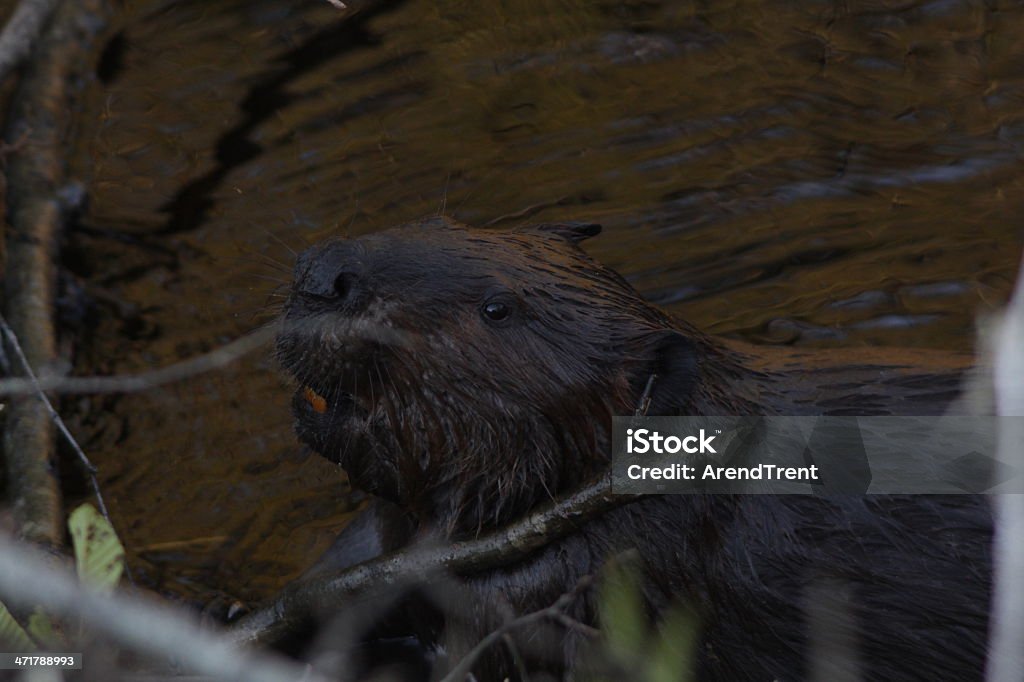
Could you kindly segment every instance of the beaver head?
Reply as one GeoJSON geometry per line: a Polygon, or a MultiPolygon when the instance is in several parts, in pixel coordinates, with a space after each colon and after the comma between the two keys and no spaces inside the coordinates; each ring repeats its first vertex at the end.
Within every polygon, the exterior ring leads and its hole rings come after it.
{"type": "Polygon", "coordinates": [[[300,254],[277,345],[279,360],[300,384],[294,402],[299,437],[320,454],[343,465],[355,485],[401,504],[421,521],[448,533],[474,532],[505,521],[589,477],[607,465],[611,415],[633,413],[652,374],[656,376],[648,414],[670,414],[685,409],[699,372],[696,337],[643,299],[622,277],[589,258],[578,244],[601,230],[593,224],[547,224],[506,231],[476,229],[440,218],[354,239],[331,239],[300,254]]]}

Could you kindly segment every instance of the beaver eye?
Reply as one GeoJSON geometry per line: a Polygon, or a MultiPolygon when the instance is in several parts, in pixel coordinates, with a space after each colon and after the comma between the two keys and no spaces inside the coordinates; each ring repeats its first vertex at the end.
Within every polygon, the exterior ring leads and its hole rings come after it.
{"type": "Polygon", "coordinates": [[[506,303],[498,301],[494,301],[486,304],[483,308],[483,313],[489,320],[496,321],[501,321],[507,319],[511,313],[511,307],[506,303]]]}
{"type": "Polygon", "coordinates": [[[480,313],[487,322],[494,324],[501,324],[509,322],[514,316],[517,310],[518,303],[514,295],[507,293],[503,293],[488,298],[480,309],[480,313]]]}

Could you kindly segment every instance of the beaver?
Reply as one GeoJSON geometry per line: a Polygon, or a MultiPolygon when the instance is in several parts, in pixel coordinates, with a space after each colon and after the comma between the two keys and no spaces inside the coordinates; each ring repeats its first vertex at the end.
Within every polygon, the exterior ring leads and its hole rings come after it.
{"type": "MultiPolygon", "coordinates": [[[[331,239],[299,254],[275,352],[298,385],[293,405],[297,436],[315,451],[343,466],[354,485],[378,500],[343,532],[328,557],[334,568],[358,563],[430,532],[455,541],[507,523],[608,470],[612,416],[632,414],[646,390],[648,415],[841,414],[939,414],[954,395],[969,358],[919,351],[889,354],[758,349],[706,335],[649,303],[620,275],[589,257],[580,245],[602,229],[591,223],[542,224],[507,230],[479,229],[440,217],[353,239],[331,239]]],[[[807,608],[814,586],[840,584],[847,592],[858,676],[865,680],[980,679],[984,667],[991,582],[992,514],[981,496],[652,495],[612,510],[516,565],[465,578],[465,614],[421,629],[455,660],[508,617],[544,609],[620,553],[633,548],[640,557],[643,599],[653,617],[678,602],[698,613],[697,677],[708,680],[797,680],[811,675],[808,651],[816,637],[807,608]]],[[[479,680],[517,679],[525,667],[569,678],[580,670],[580,628],[564,628],[512,656],[509,647],[493,646],[474,668],[479,680]]],[[[579,623],[601,625],[596,597],[588,591],[573,602],[568,614],[579,623]]]]}

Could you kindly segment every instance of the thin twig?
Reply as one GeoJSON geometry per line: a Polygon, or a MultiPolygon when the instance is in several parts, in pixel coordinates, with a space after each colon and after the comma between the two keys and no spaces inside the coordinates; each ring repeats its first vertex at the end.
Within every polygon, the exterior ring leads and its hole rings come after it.
{"type": "Polygon", "coordinates": [[[525,662],[519,649],[514,640],[508,632],[502,638],[507,649],[508,649],[517,673],[517,678],[522,682],[530,682],[530,675],[526,667],[525,662]]]}
{"type": "Polygon", "coordinates": [[[599,636],[598,631],[568,617],[565,611],[578,596],[593,584],[592,576],[584,576],[572,590],[562,595],[551,605],[545,608],[516,618],[507,622],[480,640],[468,654],[443,678],[441,682],[462,682],[470,673],[473,666],[482,654],[498,641],[511,634],[514,630],[546,620],[553,620],[567,627],[578,630],[591,637],[599,636]]]}
{"type": "Polygon", "coordinates": [[[157,369],[130,375],[110,376],[67,377],[52,376],[39,378],[37,383],[25,379],[17,378],[0,380],[0,396],[33,394],[38,388],[49,393],[66,394],[116,394],[140,392],[185,379],[224,367],[267,344],[276,333],[276,325],[268,325],[235,340],[210,352],[157,369]]]}
{"type": "Polygon", "coordinates": [[[108,511],[101,492],[97,477],[98,469],[90,460],[84,452],[44,392],[23,351],[16,335],[2,315],[0,315],[0,330],[10,345],[29,381],[33,385],[35,394],[45,407],[50,417],[63,437],[74,451],[88,478],[96,498],[99,510],[105,519],[110,522],[108,511]]]}
{"type": "Polygon", "coordinates": [[[5,604],[26,609],[40,608],[61,618],[79,619],[93,631],[104,634],[126,648],[162,659],[172,659],[187,669],[216,679],[243,682],[325,682],[325,678],[310,668],[261,652],[240,649],[218,631],[200,627],[196,619],[181,610],[142,595],[128,596],[123,593],[105,594],[83,587],[69,571],[52,567],[45,555],[0,533],[0,598],[5,604]]]}
{"type": "Polygon", "coordinates": [[[536,213],[546,208],[563,205],[572,198],[569,194],[552,201],[541,202],[511,213],[505,214],[490,220],[483,224],[483,227],[490,227],[508,220],[527,217],[536,213]]]}
{"type": "Polygon", "coordinates": [[[22,0],[15,9],[0,34],[0,80],[2,80],[28,56],[39,37],[44,26],[58,4],[58,0],[22,0]]]}
{"type": "Polygon", "coordinates": [[[646,416],[651,404],[653,388],[658,376],[657,374],[651,374],[647,382],[634,413],[634,417],[641,417],[646,416]]]}

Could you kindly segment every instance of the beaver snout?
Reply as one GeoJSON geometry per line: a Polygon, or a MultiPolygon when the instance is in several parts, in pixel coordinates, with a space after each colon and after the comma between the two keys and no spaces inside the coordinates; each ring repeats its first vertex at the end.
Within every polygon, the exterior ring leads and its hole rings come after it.
{"type": "Polygon", "coordinates": [[[364,248],[357,240],[334,239],[314,246],[299,254],[295,268],[293,293],[300,297],[333,304],[339,308],[353,308],[366,299],[368,292],[365,266],[363,262],[364,248]]]}

